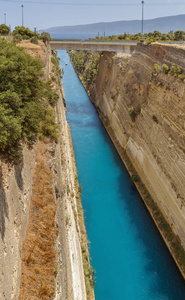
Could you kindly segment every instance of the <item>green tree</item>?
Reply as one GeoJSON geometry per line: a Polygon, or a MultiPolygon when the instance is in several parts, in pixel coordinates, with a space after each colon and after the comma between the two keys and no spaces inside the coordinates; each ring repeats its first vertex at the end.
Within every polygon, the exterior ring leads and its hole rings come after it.
{"type": "MultiPolygon", "coordinates": [[[[15,28],[13,32],[13,36],[17,36],[15,35],[20,34],[23,38],[24,39],[29,39],[35,36],[35,33],[32,31],[27,27],[22,26],[19,26],[15,27],[15,28]]],[[[40,38],[40,34],[36,33],[38,34],[36,34],[37,38],[40,38]]]]}
{"type": "Polygon", "coordinates": [[[33,36],[30,40],[30,42],[34,44],[38,44],[38,40],[37,36],[33,36]]]}
{"type": "Polygon", "coordinates": [[[20,34],[16,34],[13,38],[13,42],[16,44],[21,42],[23,39],[23,38],[20,34]]]}
{"type": "Polygon", "coordinates": [[[159,31],[155,31],[153,32],[153,36],[156,40],[160,40],[161,38],[161,33],[159,31]]]}
{"type": "Polygon", "coordinates": [[[183,37],[185,34],[185,32],[181,30],[182,31],[179,30],[175,32],[174,33],[174,39],[175,41],[179,41],[183,39],[183,37]]]}
{"type": "Polygon", "coordinates": [[[2,24],[0,26],[0,34],[4,35],[8,35],[10,32],[10,27],[6,26],[8,25],[2,24]]]}
{"type": "Polygon", "coordinates": [[[174,34],[172,30],[169,32],[168,32],[167,36],[169,40],[174,40],[174,34]]]}
{"type": "Polygon", "coordinates": [[[58,97],[51,89],[46,82],[41,81],[43,74],[43,63],[39,60],[30,56],[21,48],[16,46],[12,43],[10,43],[3,39],[0,39],[0,122],[0,157],[12,162],[21,159],[21,154],[22,144],[27,143],[30,147],[36,141],[39,135],[43,136],[47,135],[52,139],[57,139],[57,126],[55,122],[54,110],[50,103],[55,104],[58,97]]]}
{"type": "Polygon", "coordinates": [[[43,41],[45,44],[51,40],[51,37],[49,33],[47,32],[42,32],[40,36],[40,39],[43,40],[43,41]]]}

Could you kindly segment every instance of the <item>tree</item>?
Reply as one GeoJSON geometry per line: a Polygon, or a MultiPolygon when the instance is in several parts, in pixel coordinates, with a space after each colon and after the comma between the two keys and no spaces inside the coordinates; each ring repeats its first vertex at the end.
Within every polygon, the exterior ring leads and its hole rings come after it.
{"type": "Polygon", "coordinates": [[[10,27],[6,26],[8,25],[2,24],[0,26],[0,34],[4,35],[8,35],[10,32],[10,27]]]}
{"type": "Polygon", "coordinates": [[[185,32],[181,30],[182,31],[179,30],[175,32],[174,33],[174,40],[177,41],[182,40],[184,35],[185,35],[185,32]]]}
{"type": "Polygon", "coordinates": [[[21,35],[20,34],[16,34],[13,38],[13,42],[16,44],[21,42],[23,39],[21,35]]]}
{"type": "Polygon", "coordinates": [[[34,44],[38,44],[38,40],[37,36],[33,36],[30,40],[30,42],[34,44]]]}
{"type": "MultiPolygon", "coordinates": [[[[32,31],[27,27],[26,28],[23,26],[16,26],[13,32],[13,36],[17,36],[15,35],[20,34],[23,38],[24,39],[29,39],[35,36],[35,33],[32,31]]],[[[40,38],[40,34],[36,33],[38,34],[36,34],[37,38],[40,38]]]]}
{"type": "Polygon", "coordinates": [[[0,122],[0,156],[13,163],[21,158],[21,154],[22,144],[25,143],[31,146],[37,139],[39,135],[46,135],[53,139],[57,139],[57,126],[55,123],[55,119],[53,107],[49,103],[55,104],[57,100],[57,96],[51,89],[46,82],[41,81],[43,74],[43,63],[38,59],[32,57],[21,48],[3,39],[0,39],[0,122]]]}
{"type": "Polygon", "coordinates": [[[45,44],[51,40],[51,37],[49,33],[47,32],[42,32],[40,36],[40,39],[43,40],[43,41],[45,44]]]}
{"type": "Polygon", "coordinates": [[[156,40],[160,40],[161,38],[161,33],[159,31],[155,31],[153,32],[153,36],[156,40]]]}

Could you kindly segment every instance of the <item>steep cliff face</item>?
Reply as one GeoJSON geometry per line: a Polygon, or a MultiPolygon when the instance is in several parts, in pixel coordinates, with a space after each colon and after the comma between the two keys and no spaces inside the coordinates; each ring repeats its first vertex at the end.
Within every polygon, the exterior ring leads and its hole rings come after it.
{"type": "Polygon", "coordinates": [[[34,151],[30,151],[25,146],[23,155],[24,159],[22,165],[20,166],[11,167],[2,162],[0,164],[0,189],[1,207],[0,230],[1,235],[0,250],[0,270],[1,268],[0,277],[0,299],[17,299],[19,290],[21,271],[21,255],[22,243],[25,237],[26,227],[28,219],[29,206],[32,189],[32,184],[33,172],[35,161],[34,151]]]}
{"type": "MultiPolygon", "coordinates": [[[[35,45],[25,41],[23,45],[27,52],[43,60],[46,79],[53,78],[53,89],[60,95],[55,111],[60,134],[57,143],[45,139],[36,143],[31,151],[25,146],[23,152],[23,161],[20,165],[11,166],[0,160],[0,205],[1,209],[0,220],[0,299],[4,300],[17,299],[69,299],[82,300],[87,298],[83,266],[81,243],[86,243],[86,234],[83,219],[83,214],[80,210],[81,201],[78,189],[78,183],[69,127],[66,120],[63,90],[60,75],[55,72],[59,68],[55,68],[56,56],[52,62],[50,49],[44,45],[35,45]]],[[[86,246],[84,251],[88,251],[86,246]]]]}
{"type": "Polygon", "coordinates": [[[185,71],[185,58],[184,60],[185,49],[172,46],[166,46],[157,44],[147,45],[139,44],[132,56],[127,56],[123,54],[116,54],[105,52],[101,57],[99,71],[92,99],[98,109],[100,116],[122,157],[125,162],[125,156],[123,152],[128,156],[139,176],[149,192],[173,230],[173,232],[179,236],[184,249],[185,247],[185,232],[184,228],[185,224],[185,150],[185,85],[183,77],[176,74],[185,71]],[[181,67],[181,71],[176,70],[174,73],[172,68],[170,72],[169,70],[172,65],[181,67]],[[168,67],[166,72],[164,64],[168,67]]]}

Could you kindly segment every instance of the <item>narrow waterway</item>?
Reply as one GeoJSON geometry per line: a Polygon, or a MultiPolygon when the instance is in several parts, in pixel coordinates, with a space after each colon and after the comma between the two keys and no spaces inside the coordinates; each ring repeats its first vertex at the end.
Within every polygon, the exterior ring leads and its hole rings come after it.
{"type": "Polygon", "coordinates": [[[64,70],[63,82],[65,97],[67,105],[67,119],[70,126],[76,161],[79,181],[82,185],[83,191],[83,197],[82,202],[85,213],[85,220],[88,237],[90,244],[90,253],[92,260],[92,266],[96,271],[95,300],[185,300],[185,283],[180,274],[155,226],[120,159],[100,121],[94,107],[91,103],[72,66],[70,62],[68,54],[63,50],[59,50],[58,55],[61,59],[61,66],[64,70]]]}

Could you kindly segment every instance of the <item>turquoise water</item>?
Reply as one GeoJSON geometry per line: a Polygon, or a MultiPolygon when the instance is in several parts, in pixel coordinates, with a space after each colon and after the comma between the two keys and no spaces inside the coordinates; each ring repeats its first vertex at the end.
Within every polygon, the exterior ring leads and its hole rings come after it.
{"type": "Polygon", "coordinates": [[[77,76],[70,62],[68,55],[64,50],[59,50],[58,55],[61,59],[61,66],[64,70],[63,82],[65,97],[67,105],[67,119],[70,126],[78,172],[79,181],[82,185],[83,189],[83,197],[82,202],[85,213],[85,220],[90,247],[90,253],[92,260],[92,266],[96,271],[95,300],[180,300],[185,299],[185,283],[180,274],[155,226],[122,163],[99,119],[97,114],[77,76]]]}

